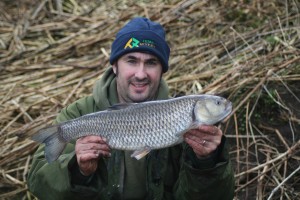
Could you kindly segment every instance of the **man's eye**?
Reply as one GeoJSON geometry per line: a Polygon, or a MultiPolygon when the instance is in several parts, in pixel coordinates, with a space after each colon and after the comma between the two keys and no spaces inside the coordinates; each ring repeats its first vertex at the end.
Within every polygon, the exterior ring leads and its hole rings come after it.
{"type": "Polygon", "coordinates": [[[136,60],[131,60],[133,59],[129,60],[126,62],[131,63],[133,63],[131,64],[136,63],[136,60]]]}
{"type": "Polygon", "coordinates": [[[155,61],[148,61],[147,64],[150,65],[157,65],[157,62],[155,61]]]}

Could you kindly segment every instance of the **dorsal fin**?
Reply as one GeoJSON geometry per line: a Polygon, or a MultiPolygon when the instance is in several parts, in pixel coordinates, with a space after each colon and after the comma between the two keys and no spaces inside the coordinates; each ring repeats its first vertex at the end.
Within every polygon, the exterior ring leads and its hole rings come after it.
{"type": "Polygon", "coordinates": [[[114,104],[114,105],[107,108],[108,111],[113,110],[118,110],[125,109],[129,107],[138,104],[136,103],[121,103],[119,104],[114,104]]]}

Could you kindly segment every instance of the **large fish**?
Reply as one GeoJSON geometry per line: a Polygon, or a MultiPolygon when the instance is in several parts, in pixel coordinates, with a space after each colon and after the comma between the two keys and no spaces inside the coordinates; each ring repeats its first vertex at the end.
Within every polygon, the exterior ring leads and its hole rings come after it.
{"type": "Polygon", "coordinates": [[[67,143],[74,139],[84,136],[91,135],[98,135],[106,138],[110,147],[115,149],[126,150],[136,150],[131,156],[139,159],[147,154],[153,149],[159,149],[175,145],[183,141],[183,134],[201,124],[212,125],[222,120],[232,112],[232,103],[224,98],[218,96],[208,95],[190,95],[171,99],[152,101],[140,103],[124,104],[118,104],[107,110],[88,114],[75,119],[60,123],[40,130],[38,134],[35,135],[31,138],[36,141],[45,143],[45,157],[49,163],[55,161],[63,151],[67,143]]]}

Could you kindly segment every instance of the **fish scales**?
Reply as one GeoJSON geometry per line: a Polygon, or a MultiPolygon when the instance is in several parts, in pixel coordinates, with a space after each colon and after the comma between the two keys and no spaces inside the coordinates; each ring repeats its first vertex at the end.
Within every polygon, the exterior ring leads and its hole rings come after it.
{"type": "Polygon", "coordinates": [[[128,105],[128,106],[118,105],[122,107],[118,110],[118,106],[109,110],[88,114],[78,118],[65,122],[59,124],[49,128],[42,129],[33,139],[40,142],[44,142],[46,145],[45,155],[49,163],[56,160],[63,150],[66,143],[72,140],[83,136],[92,135],[98,135],[106,138],[110,147],[114,149],[126,150],[147,151],[154,149],[165,148],[179,143],[183,141],[183,133],[199,124],[212,124],[226,117],[231,111],[231,103],[227,100],[221,97],[210,95],[192,95],[165,100],[153,101],[128,105]],[[54,145],[57,147],[49,148],[54,145]]]}
{"type": "Polygon", "coordinates": [[[89,134],[101,135],[107,139],[110,147],[125,150],[133,150],[147,146],[155,148],[168,146],[178,140],[178,137],[173,133],[177,133],[187,128],[192,122],[192,117],[191,113],[193,109],[193,101],[187,101],[185,98],[180,101],[160,102],[142,105],[138,107],[130,106],[128,108],[116,111],[109,111],[101,113],[97,115],[92,114],[87,116],[83,119],[74,120],[73,123],[61,127],[63,132],[67,134],[64,138],[68,141],[72,139],[74,134],[80,137],[89,134]]]}
{"type": "MultiPolygon", "coordinates": [[[[129,124],[130,130],[128,130],[128,137],[124,137],[124,133],[122,130],[119,134],[120,137],[115,140],[124,145],[129,147],[128,141],[131,137],[133,139],[137,138],[141,139],[136,142],[138,143],[131,143],[133,149],[132,150],[146,146],[153,147],[153,148],[162,147],[166,146],[175,142],[179,139],[174,133],[179,132],[180,127],[178,123],[179,116],[183,117],[182,113],[178,112],[174,112],[180,107],[180,104],[174,105],[175,107],[173,109],[171,103],[167,104],[158,104],[155,108],[157,109],[152,109],[153,105],[146,107],[144,113],[144,108],[141,109],[138,115],[134,113],[131,115],[133,120],[131,122],[125,125],[124,129],[125,131],[129,124]],[[138,123],[137,127],[134,125],[137,121],[138,123]],[[170,120],[171,117],[174,120],[170,120]]],[[[191,117],[188,116],[190,112],[185,112],[191,123],[191,117]]],[[[181,120],[181,123],[187,124],[185,120],[181,120]]],[[[133,142],[131,139],[129,142],[133,142]]]]}

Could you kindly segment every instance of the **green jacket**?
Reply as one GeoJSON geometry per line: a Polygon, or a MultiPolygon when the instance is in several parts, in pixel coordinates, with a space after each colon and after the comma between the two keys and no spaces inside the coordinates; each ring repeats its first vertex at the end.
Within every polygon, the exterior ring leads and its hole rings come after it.
{"type": "MultiPolygon", "coordinates": [[[[197,159],[191,148],[185,143],[180,144],[169,148],[151,151],[146,158],[146,179],[147,199],[175,199],[182,200],[186,199],[190,200],[194,199],[205,200],[232,200],[234,191],[234,177],[228,154],[225,137],[223,137],[221,144],[218,149],[212,156],[201,160],[197,159]]],[[[103,158],[99,160],[98,169],[92,176],[88,177],[82,176],[78,169],[74,151],[74,142],[68,144],[62,155],[59,157],[58,161],[48,164],[44,157],[44,145],[41,145],[34,156],[28,179],[28,186],[30,190],[34,195],[43,200],[48,199],[58,200],[63,199],[108,199],[123,199],[124,177],[125,166],[124,159],[125,151],[113,150],[110,158],[103,158]]],[[[119,102],[118,101],[116,89],[115,77],[111,68],[96,82],[93,92],[93,95],[82,98],[63,109],[56,119],[57,123],[71,119],[90,113],[103,110],[119,102]]],[[[157,99],[164,99],[168,98],[168,89],[163,79],[158,92],[157,99]]]]}

